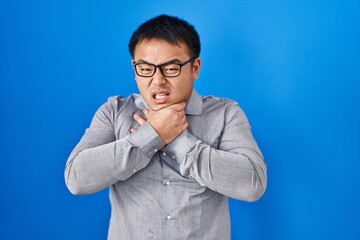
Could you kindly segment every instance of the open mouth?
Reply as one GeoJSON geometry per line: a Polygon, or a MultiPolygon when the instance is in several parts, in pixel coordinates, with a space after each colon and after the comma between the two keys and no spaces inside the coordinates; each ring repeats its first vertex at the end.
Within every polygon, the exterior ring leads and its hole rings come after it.
{"type": "Polygon", "coordinates": [[[169,94],[161,93],[155,93],[154,95],[153,93],[153,98],[156,100],[160,100],[166,98],[168,95],[169,97],[169,94]]]}
{"type": "Polygon", "coordinates": [[[159,92],[154,92],[152,95],[152,96],[154,100],[157,104],[162,104],[166,103],[169,99],[169,95],[171,95],[166,91],[157,91],[159,92]]]}

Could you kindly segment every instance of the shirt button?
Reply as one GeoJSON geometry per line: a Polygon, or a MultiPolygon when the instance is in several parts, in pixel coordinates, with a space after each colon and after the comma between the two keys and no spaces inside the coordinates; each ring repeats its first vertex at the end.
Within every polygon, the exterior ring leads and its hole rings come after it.
{"type": "Polygon", "coordinates": [[[163,156],[166,156],[166,154],[167,153],[163,152],[163,156]]]}
{"type": "Polygon", "coordinates": [[[158,150],[159,149],[154,149],[154,153],[156,153],[158,150]]]}
{"type": "Polygon", "coordinates": [[[174,155],[170,157],[174,158],[172,159],[175,159],[175,156],[174,155]]]}
{"type": "Polygon", "coordinates": [[[165,184],[168,186],[171,184],[170,180],[169,182],[168,180],[165,184]]]}
{"type": "Polygon", "coordinates": [[[132,172],[135,173],[136,171],[136,169],[133,169],[132,172]]]}
{"type": "Polygon", "coordinates": [[[171,220],[172,218],[169,214],[166,218],[167,220],[171,220]]]}

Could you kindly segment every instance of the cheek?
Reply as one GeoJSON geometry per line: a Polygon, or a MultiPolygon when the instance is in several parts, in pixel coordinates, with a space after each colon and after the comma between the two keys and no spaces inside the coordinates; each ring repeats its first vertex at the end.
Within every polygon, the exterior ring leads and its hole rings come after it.
{"type": "Polygon", "coordinates": [[[136,83],[139,90],[141,92],[145,91],[147,88],[147,84],[143,81],[137,80],[136,78],[136,83]]]}
{"type": "Polygon", "coordinates": [[[177,89],[177,91],[176,93],[179,98],[181,98],[181,100],[187,100],[190,96],[192,92],[193,88],[193,84],[190,82],[189,82],[185,84],[184,83],[179,85],[176,89],[177,89]]]}

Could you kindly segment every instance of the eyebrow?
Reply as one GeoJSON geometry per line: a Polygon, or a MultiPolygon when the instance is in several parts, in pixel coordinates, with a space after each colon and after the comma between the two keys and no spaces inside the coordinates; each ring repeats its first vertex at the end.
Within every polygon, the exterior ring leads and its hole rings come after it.
{"type": "MultiPolygon", "coordinates": [[[[177,58],[173,58],[175,59],[172,59],[164,63],[160,64],[159,64],[156,66],[162,65],[174,63],[180,64],[182,62],[177,58]]],[[[155,64],[148,62],[142,59],[138,59],[140,60],[136,61],[136,63],[143,63],[155,65],[155,64]]]]}

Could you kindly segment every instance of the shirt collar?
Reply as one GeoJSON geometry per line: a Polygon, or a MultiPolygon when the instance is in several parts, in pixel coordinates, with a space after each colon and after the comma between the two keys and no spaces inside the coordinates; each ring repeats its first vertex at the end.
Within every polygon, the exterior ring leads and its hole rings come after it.
{"type": "Polygon", "coordinates": [[[201,96],[197,93],[195,89],[193,89],[192,93],[186,107],[185,112],[188,115],[199,115],[202,113],[203,103],[201,96]]]}
{"type": "MultiPolygon", "coordinates": [[[[202,112],[203,102],[201,96],[197,93],[195,89],[193,89],[192,93],[186,107],[185,112],[188,115],[200,115],[202,112]]],[[[146,102],[140,94],[135,99],[135,104],[137,107],[141,109],[148,108],[148,106],[146,102]]]]}

